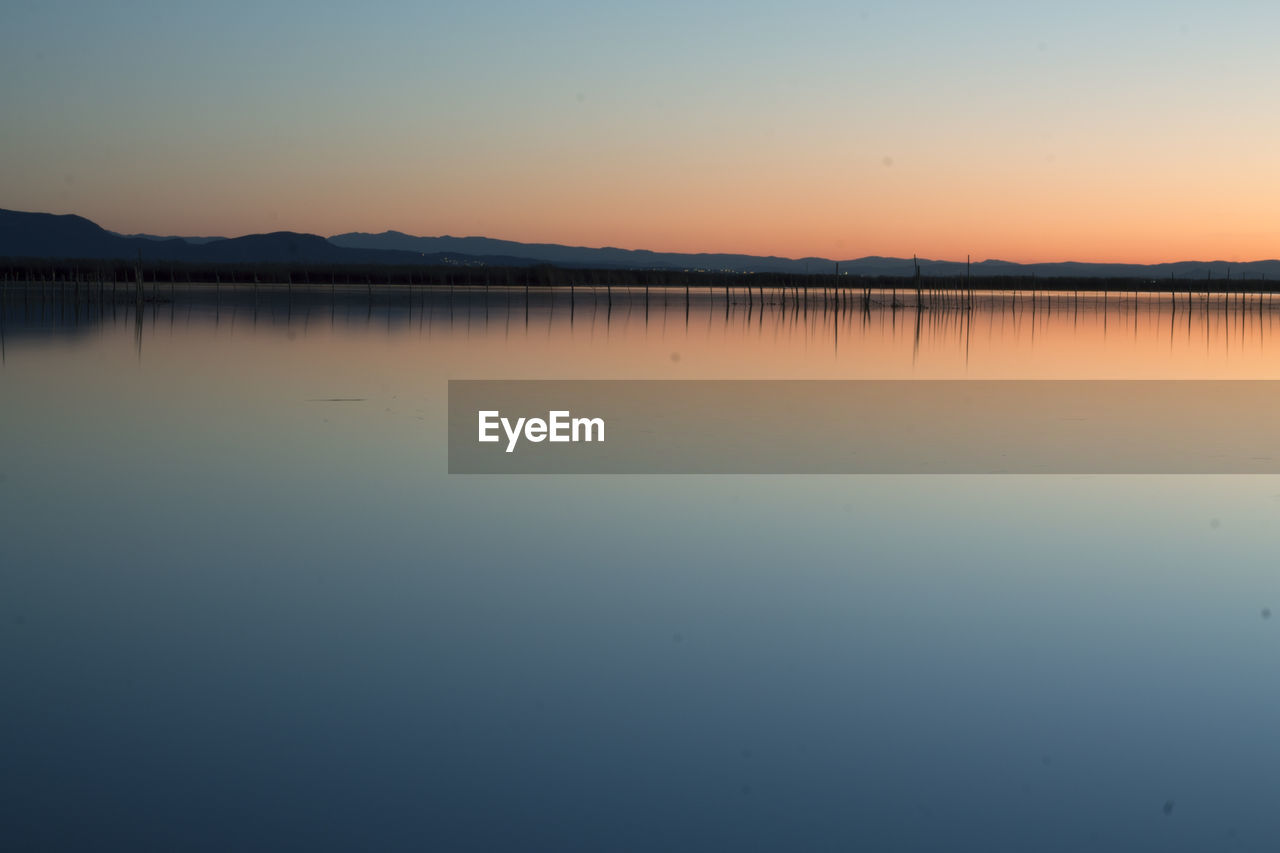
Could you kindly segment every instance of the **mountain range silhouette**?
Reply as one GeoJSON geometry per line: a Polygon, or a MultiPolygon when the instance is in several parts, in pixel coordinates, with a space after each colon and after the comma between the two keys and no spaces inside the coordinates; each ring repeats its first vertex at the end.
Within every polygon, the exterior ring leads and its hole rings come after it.
{"type": "MultiPolygon", "coordinates": [[[[515,266],[551,265],[569,268],[694,270],[738,273],[835,274],[874,276],[913,276],[916,262],[924,276],[955,276],[966,274],[966,262],[872,256],[841,260],[813,257],[796,259],[741,254],[667,253],[609,247],[597,248],[515,242],[484,237],[419,237],[395,231],[376,233],[350,232],[329,237],[286,231],[233,237],[162,237],[144,234],[127,235],[110,232],[85,217],[0,209],[0,257],[19,259],[109,259],[209,263],[285,263],[343,265],[426,265],[449,264],[515,266]]],[[[998,260],[986,260],[972,264],[973,276],[1013,276],[1175,279],[1280,279],[1280,259],[1239,263],[1220,261],[1182,261],[1149,265],[1076,262],[1022,264],[998,260]]]]}

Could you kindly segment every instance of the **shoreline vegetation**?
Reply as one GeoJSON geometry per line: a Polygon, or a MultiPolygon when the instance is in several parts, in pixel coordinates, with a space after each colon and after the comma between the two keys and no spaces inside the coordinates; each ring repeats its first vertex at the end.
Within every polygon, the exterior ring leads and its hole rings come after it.
{"type": "Polygon", "coordinates": [[[500,288],[573,289],[680,289],[764,299],[770,294],[810,298],[817,294],[836,302],[869,302],[872,294],[889,292],[892,307],[929,306],[931,301],[944,301],[951,307],[972,301],[973,294],[984,292],[1045,293],[1164,293],[1175,299],[1240,294],[1273,294],[1280,289],[1280,279],[1223,277],[1120,278],[1019,275],[923,275],[917,265],[915,276],[879,276],[654,269],[597,269],[553,266],[377,265],[190,263],[96,259],[57,260],[41,259],[0,259],[0,289],[53,289],[76,292],[131,290],[146,301],[159,286],[254,286],[301,291],[335,287],[403,287],[435,290],[500,288]]]}

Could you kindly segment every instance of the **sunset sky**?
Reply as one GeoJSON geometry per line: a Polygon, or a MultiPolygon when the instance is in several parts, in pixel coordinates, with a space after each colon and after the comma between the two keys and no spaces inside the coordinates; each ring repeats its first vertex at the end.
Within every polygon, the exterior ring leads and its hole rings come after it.
{"type": "Polygon", "coordinates": [[[83,214],[113,231],[225,236],[284,229],[326,234],[393,229],[421,235],[469,235],[593,246],[850,258],[871,255],[1047,261],[1249,260],[1280,257],[1280,47],[1280,6],[1267,2],[973,2],[811,3],[581,2],[577,3],[81,2],[17,0],[0,13],[8,38],[0,60],[0,208],[83,214]]]}

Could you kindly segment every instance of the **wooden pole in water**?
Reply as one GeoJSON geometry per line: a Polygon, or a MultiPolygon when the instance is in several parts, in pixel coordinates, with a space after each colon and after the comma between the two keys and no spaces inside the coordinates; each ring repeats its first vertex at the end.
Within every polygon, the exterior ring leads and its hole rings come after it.
{"type": "Polygon", "coordinates": [[[914,274],[917,300],[916,298],[916,306],[918,312],[921,301],[921,273],[917,257],[913,253],[914,274]]]}

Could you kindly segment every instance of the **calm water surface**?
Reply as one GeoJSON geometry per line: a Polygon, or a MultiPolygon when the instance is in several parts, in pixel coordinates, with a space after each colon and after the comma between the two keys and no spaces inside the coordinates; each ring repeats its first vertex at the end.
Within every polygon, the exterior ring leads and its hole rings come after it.
{"type": "Polygon", "coordinates": [[[1263,301],[983,294],[970,312],[940,298],[926,310],[894,309],[883,293],[869,307],[682,291],[541,293],[493,292],[253,293],[161,290],[141,308],[8,294],[0,324],[0,846],[7,849],[872,850],[1274,850],[1280,842],[1280,609],[1276,540],[1280,484],[1274,477],[451,477],[446,474],[445,393],[448,378],[1280,378],[1280,311],[1263,301]]]}

